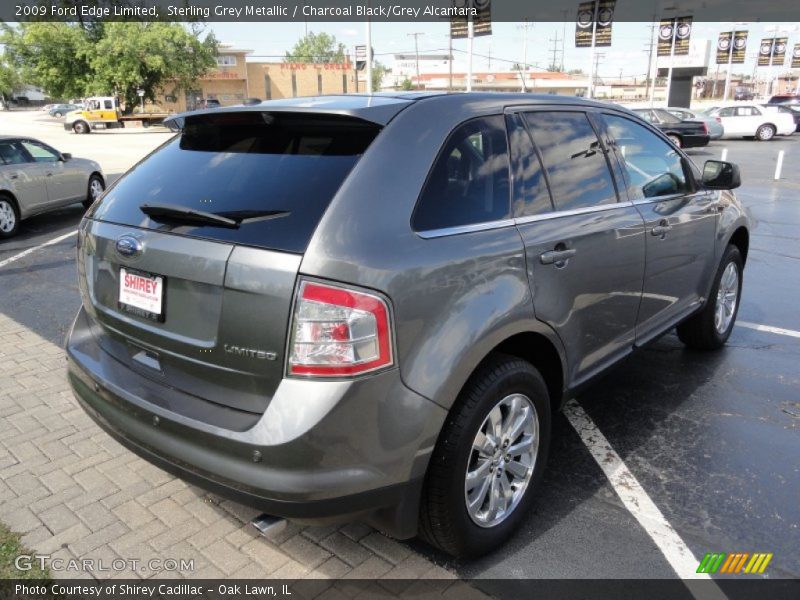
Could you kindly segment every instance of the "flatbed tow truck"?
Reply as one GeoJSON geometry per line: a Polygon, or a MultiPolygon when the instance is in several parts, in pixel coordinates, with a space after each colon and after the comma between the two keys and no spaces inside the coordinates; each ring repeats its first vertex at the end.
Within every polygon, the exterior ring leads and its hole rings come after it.
{"type": "Polygon", "coordinates": [[[126,123],[139,122],[145,127],[160,123],[170,115],[166,112],[143,112],[123,115],[114,97],[107,97],[100,96],[87,98],[84,103],[84,108],[69,113],[65,116],[64,129],[79,134],[88,134],[94,129],[103,129],[124,128],[126,123]]]}

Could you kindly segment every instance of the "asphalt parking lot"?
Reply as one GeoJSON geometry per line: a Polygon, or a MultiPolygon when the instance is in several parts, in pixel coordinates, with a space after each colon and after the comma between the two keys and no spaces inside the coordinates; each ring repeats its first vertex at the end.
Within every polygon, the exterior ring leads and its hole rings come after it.
{"type": "MultiPolygon", "coordinates": [[[[637,353],[576,399],[579,405],[695,559],[709,552],[773,552],[765,577],[800,578],[800,501],[800,309],[800,134],[766,143],[743,140],[712,142],[708,147],[687,151],[698,164],[727,150],[727,159],[741,165],[743,185],[737,192],[754,219],[738,324],[725,350],[707,355],[686,350],[672,333],[637,353]],[[772,180],[779,150],[786,152],[781,180],[772,180]]],[[[357,545],[364,553],[359,563],[338,553],[355,552],[345,541],[321,543],[337,532],[295,530],[295,537],[314,544],[352,570],[377,556],[396,569],[401,562],[426,565],[407,572],[450,574],[471,578],[675,578],[674,564],[654,540],[651,530],[631,512],[569,419],[561,415],[556,421],[549,464],[533,510],[509,545],[477,561],[453,561],[417,541],[392,546],[396,563],[375,549],[379,543],[357,545]]],[[[2,361],[15,361],[14,346],[2,331],[25,332],[59,347],[80,303],[74,263],[75,230],[83,212],[80,204],[22,222],[18,237],[0,243],[0,317],[12,325],[0,330],[2,361]],[[65,235],[61,241],[38,247],[65,235]]],[[[60,123],[41,113],[0,113],[1,131],[35,136],[59,149],[99,161],[111,180],[170,136],[159,129],[102,132],[80,137],[62,130],[60,123]]],[[[25,459],[8,448],[13,464],[0,455],[0,482],[25,459]]],[[[46,530],[27,540],[32,547],[47,543],[46,530]]],[[[342,534],[346,541],[356,542],[374,534],[367,532],[360,537],[342,534]]],[[[0,416],[11,414],[0,402],[0,416]]],[[[258,537],[256,543],[273,544],[258,537]]]]}

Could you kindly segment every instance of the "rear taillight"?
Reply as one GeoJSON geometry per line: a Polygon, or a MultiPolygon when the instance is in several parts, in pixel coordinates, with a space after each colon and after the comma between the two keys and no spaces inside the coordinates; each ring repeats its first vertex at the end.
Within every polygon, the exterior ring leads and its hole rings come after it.
{"type": "Polygon", "coordinates": [[[349,377],[377,370],[393,364],[391,330],[388,306],[384,300],[373,294],[321,283],[307,281],[301,283],[295,303],[291,328],[288,367],[288,374],[309,377],[349,377]]]}
{"type": "Polygon", "coordinates": [[[708,134],[709,133],[709,129],[707,124],[704,122],[702,122],[704,133],[704,134],[708,134]]]}

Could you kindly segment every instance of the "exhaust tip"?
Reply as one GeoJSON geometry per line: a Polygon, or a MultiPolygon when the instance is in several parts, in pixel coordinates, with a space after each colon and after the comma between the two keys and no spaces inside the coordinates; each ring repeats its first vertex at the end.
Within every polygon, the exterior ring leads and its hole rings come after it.
{"type": "Polygon", "coordinates": [[[265,514],[261,514],[250,522],[261,534],[267,537],[281,533],[286,527],[287,523],[285,519],[265,514]]]}

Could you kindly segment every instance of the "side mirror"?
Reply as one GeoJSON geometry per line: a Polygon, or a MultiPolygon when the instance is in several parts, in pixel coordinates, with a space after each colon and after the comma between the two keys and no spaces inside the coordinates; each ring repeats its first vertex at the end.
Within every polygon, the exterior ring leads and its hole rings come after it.
{"type": "Polygon", "coordinates": [[[740,171],[737,165],[732,163],[713,160],[707,160],[703,170],[702,181],[705,187],[709,189],[730,190],[737,188],[741,185],[740,171]]]}
{"type": "Polygon", "coordinates": [[[72,158],[72,154],[70,153],[61,153],[60,158],[61,160],[65,162],[71,160],[72,158]]]}

